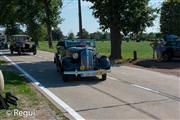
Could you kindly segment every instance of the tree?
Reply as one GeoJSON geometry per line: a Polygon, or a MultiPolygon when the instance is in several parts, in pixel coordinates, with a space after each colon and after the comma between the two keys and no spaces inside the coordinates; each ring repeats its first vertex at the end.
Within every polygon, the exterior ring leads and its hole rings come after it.
{"type": "Polygon", "coordinates": [[[180,2],[173,0],[175,1],[171,0],[168,2],[164,2],[161,9],[161,13],[160,22],[161,32],[164,34],[175,34],[179,36],[180,36],[180,2]]]}
{"type": "Polygon", "coordinates": [[[151,26],[153,23],[154,17],[153,13],[154,11],[152,8],[148,7],[148,4],[149,0],[103,0],[99,1],[95,0],[86,0],[84,1],[89,1],[93,3],[92,7],[94,16],[99,19],[99,22],[102,30],[110,29],[111,36],[110,34],[111,42],[111,56],[109,56],[113,59],[120,59],[122,58],[121,51],[122,36],[123,34],[126,35],[130,32],[138,33],[146,28],[146,26],[151,26]]]}
{"type": "Polygon", "coordinates": [[[59,29],[61,28],[55,28],[52,32],[52,34],[53,40],[57,40],[58,41],[63,39],[64,37],[64,36],[61,30],[59,29]]]}
{"type": "Polygon", "coordinates": [[[62,5],[62,0],[30,0],[32,1],[26,0],[1,0],[0,3],[1,14],[0,15],[0,26],[6,27],[6,33],[11,34],[17,33],[16,32],[18,27],[17,26],[21,24],[21,25],[26,26],[27,30],[27,33],[30,35],[37,45],[38,45],[38,40],[43,39],[43,33],[46,33],[43,28],[44,28],[44,24],[46,24],[48,35],[49,47],[53,47],[52,44],[52,28],[56,28],[57,26],[61,21],[59,14],[60,14],[60,9],[62,5]]]}
{"type": "Polygon", "coordinates": [[[72,32],[71,31],[68,35],[68,39],[74,39],[75,37],[74,33],[72,32]]]}
{"type": "Polygon", "coordinates": [[[44,22],[46,23],[48,35],[48,42],[49,48],[53,48],[52,39],[52,27],[56,27],[59,22],[60,24],[61,19],[60,21],[60,15],[59,17],[60,12],[59,10],[62,6],[62,1],[60,0],[43,0],[45,13],[44,22]]]}
{"type": "MultiPolygon", "coordinates": [[[[82,39],[89,39],[90,35],[89,37],[89,32],[85,30],[87,29],[83,28],[82,31],[82,39]]],[[[80,37],[80,35],[78,31],[77,36],[79,39],[80,37]]]]}
{"type": "Polygon", "coordinates": [[[13,34],[14,34],[18,33],[19,29],[19,24],[15,23],[18,21],[17,16],[17,0],[12,1],[10,0],[1,0],[0,3],[0,11],[1,9],[0,18],[0,26],[2,26],[6,28],[6,34],[9,36],[13,34]]]}
{"type": "Polygon", "coordinates": [[[98,31],[98,32],[91,33],[89,36],[90,36],[90,39],[94,39],[98,40],[102,39],[103,34],[102,33],[98,31]]]}
{"type": "Polygon", "coordinates": [[[37,46],[39,45],[38,42],[41,38],[42,40],[42,29],[41,20],[43,16],[42,17],[43,12],[41,6],[41,2],[34,0],[33,0],[30,2],[27,0],[17,0],[18,2],[17,7],[16,5],[17,9],[17,14],[16,12],[18,20],[17,22],[22,23],[20,24],[25,24],[28,35],[30,35],[31,36],[33,41],[35,42],[37,46]]]}
{"type": "Polygon", "coordinates": [[[102,39],[107,40],[111,39],[110,38],[110,33],[106,32],[104,32],[102,38],[102,39]]]}

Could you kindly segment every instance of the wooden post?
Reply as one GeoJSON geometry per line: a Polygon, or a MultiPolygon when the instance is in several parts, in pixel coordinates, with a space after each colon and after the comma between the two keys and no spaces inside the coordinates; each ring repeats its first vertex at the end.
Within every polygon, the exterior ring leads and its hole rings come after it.
{"type": "Polygon", "coordinates": [[[133,60],[137,60],[137,51],[133,51],[133,60]]]}

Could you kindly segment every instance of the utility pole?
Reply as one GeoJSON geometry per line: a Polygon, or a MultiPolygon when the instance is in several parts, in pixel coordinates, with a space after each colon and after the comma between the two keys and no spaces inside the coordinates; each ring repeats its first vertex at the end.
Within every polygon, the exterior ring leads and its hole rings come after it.
{"type": "Polygon", "coordinates": [[[82,19],[81,6],[81,0],[78,0],[78,6],[79,20],[79,39],[82,39],[82,19]]]}

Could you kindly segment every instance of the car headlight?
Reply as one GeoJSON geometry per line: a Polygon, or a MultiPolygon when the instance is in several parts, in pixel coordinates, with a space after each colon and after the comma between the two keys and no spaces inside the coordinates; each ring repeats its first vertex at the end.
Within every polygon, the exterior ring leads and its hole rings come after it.
{"type": "Polygon", "coordinates": [[[102,56],[99,54],[96,55],[97,59],[100,59],[102,56]]]}
{"type": "Polygon", "coordinates": [[[72,59],[78,59],[79,56],[78,53],[73,53],[72,57],[74,58],[72,59]]]}

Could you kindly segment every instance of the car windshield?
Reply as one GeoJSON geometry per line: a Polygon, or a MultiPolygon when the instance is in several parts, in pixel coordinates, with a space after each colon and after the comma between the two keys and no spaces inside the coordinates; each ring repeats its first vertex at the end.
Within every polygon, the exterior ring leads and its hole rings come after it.
{"type": "Polygon", "coordinates": [[[65,43],[66,47],[95,47],[95,41],[93,40],[65,40],[65,43]]]}
{"type": "Polygon", "coordinates": [[[12,39],[16,42],[23,42],[28,41],[28,36],[13,36],[13,38],[12,39]]]}

